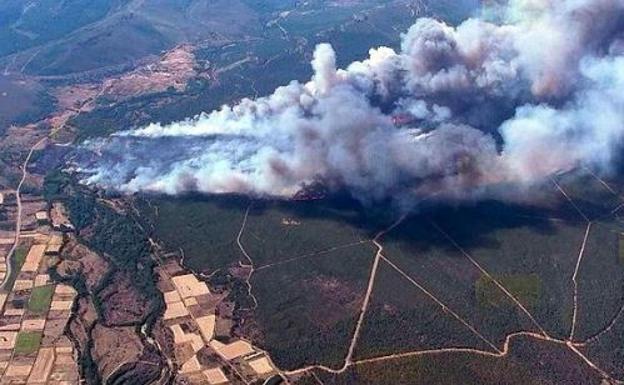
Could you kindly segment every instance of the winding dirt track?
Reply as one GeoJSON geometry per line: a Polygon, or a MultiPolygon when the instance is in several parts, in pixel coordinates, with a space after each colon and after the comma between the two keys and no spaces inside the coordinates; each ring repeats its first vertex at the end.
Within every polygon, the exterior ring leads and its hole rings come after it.
{"type": "Polygon", "coordinates": [[[256,297],[252,292],[251,278],[255,270],[254,263],[252,259],[244,247],[241,240],[243,234],[245,230],[248,219],[249,214],[252,204],[251,202],[247,208],[239,231],[237,235],[236,242],[240,250],[245,257],[248,261],[248,264],[245,264],[239,261],[239,265],[244,268],[248,268],[249,272],[245,280],[248,290],[248,296],[253,299],[254,305],[251,310],[255,310],[258,306],[258,302],[256,297]]]}

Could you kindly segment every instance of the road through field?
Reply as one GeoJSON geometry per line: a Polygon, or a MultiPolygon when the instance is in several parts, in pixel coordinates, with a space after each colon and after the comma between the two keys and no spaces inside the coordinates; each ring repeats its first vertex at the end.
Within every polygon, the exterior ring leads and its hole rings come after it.
{"type": "Polygon", "coordinates": [[[28,174],[27,172],[27,168],[33,153],[37,148],[47,140],[47,135],[32,146],[24,162],[21,167],[22,172],[22,176],[18,185],[15,191],[17,210],[16,216],[15,237],[14,242],[5,259],[6,267],[6,274],[4,279],[0,286],[0,290],[4,290],[12,274],[13,264],[11,260],[15,253],[19,244],[21,230],[22,214],[21,189],[25,181],[28,174]]]}
{"type": "Polygon", "coordinates": [[[0,290],[5,290],[5,287],[12,273],[12,265],[10,260],[15,253],[19,244],[21,230],[22,214],[21,191],[23,185],[28,175],[27,169],[35,149],[36,150],[47,140],[65,127],[70,118],[80,115],[88,107],[103,93],[104,89],[103,87],[95,96],[84,101],[77,110],[67,110],[71,113],[66,114],[61,123],[54,128],[44,137],[35,143],[30,149],[25,160],[21,166],[22,176],[15,191],[17,208],[16,219],[15,241],[5,259],[7,267],[5,278],[0,285],[0,290]]]}

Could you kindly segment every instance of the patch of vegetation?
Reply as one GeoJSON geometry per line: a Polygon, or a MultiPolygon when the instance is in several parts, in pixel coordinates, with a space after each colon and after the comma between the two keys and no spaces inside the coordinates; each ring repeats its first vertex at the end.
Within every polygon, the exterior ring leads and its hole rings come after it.
{"type": "MultiPolygon", "coordinates": [[[[367,57],[370,47],[380,45],[397,47],[401,39],[396,30],[406,30],[413,22],[413,18],[407,10],[405,4],[393,4],[385,2],[387,6],[378,8],[379,1],[352,2],[347,5],[330,6],[325,2],[309,2],[296,4],[297,10],[281,20],[280,25],[288,31],[289,38],[285,40],[281,30],[276,24],[266,25],[268,21],[275,18],[275,12],[279,9],[293,9],[284,3],[267,5],[265,1],[244,1],[259,14],[263,28],[253,22],[245,26],[249,33],[261,35],[261,39],[252,39],[200,47],[194,52],[199,62],[210,62],[214,68],[223,68],[246,58],[254,59],[237,67],[219,73],[219,81],[215,82],[200,76],[189,81],[184,92],[168,91],[135,97],[119,103],[107,103],[110,99],[102,98],[97,108],[71,120],[71,125],[77,128],[79,139],[107,135],[118,130],[141,126],[156,121],[165,124],[219,108],[223,104],[235,102],[244,97],[264,96],[273,92],[275,88],[287,84],[292,80],[306,81],[312,73],[309,60],[316,44],[331,41],[339,52],[338,65],[344,66],[367,57]],[[354,16],[365,17],[366,21],[354,22],[354,16]]],[[[243,17],[236,7],[232,7],[235,19],[243,17]]],[[[222,18],[225,11],[221,9],[218,16],[222,18]]],[[[44,65],[33,61],[33,67],[44,65]]],[[[115,51],[110,49],[99,49],[103,52],[115,51]]],[[[136,33],[130,29],[129,34],[136,33]]]]}
{"type": "MultiPolygon", "coordinates": [[[[524,275],[520,274],[514,275],[505,275],[492,277],[496,280],[512,294],[522,304],[529,309],[534,308],[540,299],[542,284],[540,277],[536,274],[524,275]]],[[[501,307],[510,306],[514,308],[515,304],[488,276],[482,275],[475,283],[475,294],[480,306],[486,307],[488,306],[501,307]]]]}
{"type": "Polygon", "coordinates": [[[35,287],[32,291],[28,304],[28,309],[32,312],[37,314],[41,314],[46,312],[49,308],[51,303],[54,292],[54,285],[46,285],[44,286],[35,287]]]}
{"type": "Polygon", "coordinates": [[[99,105],[96,109],[76,116],[70,119],[69,123],[73,126],[77,128],[78,134],[76,140],[81,141],[91,137],[95,137],[106,136],[115,132],[121,130],[144,125],[156,120],[166,123],[176,120],[182,119],[189,116],[174,115],[168,118],[166,114],[167,106],[161,106],[164,110],[159,113],[156,105],[178,94],[175,90],[170,90],[161,92],[138,96],[123,102],[103,105],[99,105]]]}
{"type": "Polygon", "coordinates": [[[16,355],[28,355],[36,352],[39,348],[42,338],[42,333],[38,331],[22,331],[18,333],[16,343],[14,350],[16,355]]]}
{"type": "MultiPolygon", "coordinates": [[[[520,329],[529,330],[533,328],[529,319],[515,308],[480,307],[475,296],[474,282],[481,276],[481,272],[434,227],[424,213],[408,219],[381,240],[384,247],[384,255],[425,289],[434,294],[436,298],[462,317],[495,345],[502,346],[506,336],[520,329]]],[[[386,298],[389,304],[396,304],[394,308],[397,314],[404,313],[400,316],[388,311],[386,315],[386,323],[390,325],[390,321],[394,319],[400,321],[403,317],[407,319],[410,311],[417,312],[420,306],[431,314],[438,314],[439,307],[432,306],[429,298],[421,302],[422,293],[415,288],[409,291],[410,295],[406,295],[407,291],[402,289],[395,279],[378,279],[376,285],[377,301],[384,303],[379,297],[386,298]]],[[[439,329],[435,327],[427,331],[433,335],[422,340],[430,345],[441,342],[439,329]]],[[[396,329],[389,327],[387,333],[392,334],[396,329]]],[[[427,328],[435,325],[429,322],[427,328]]],[[[402,277],[400,282],[406,282],[402,277]]],[[[410,337],[403,337],[410,341],[410,337]]]]}
{"type": "Polygon", "coordinates": [[[23,265],[24,263],[29,250],[29,248],[23,245],[19,245],[16,249],[13,257],[15,270],[19,271],[23,265]]]}
{"type": "Polygon", "coordinates": [[[8,0],[0,8],[0,56],[2,56],[59,38],[84,25],[97,20],[106,15],[109,9],[114,6],[115,2],[108,0],[74,0],[58,4],[55,0],[43,0],[29,6],[20,1],[8,0]]]}
{"type": "MultiPolygon", "coordinates": [[[[509,285],[520,285],[517,289],[519,294],[526,295],[526,305],[531,307],[530,311],[539,324],[554,336],[561,337],[569,335],[573,309],[573,291],[570,279],[574,271],[587,224],[573,219],[567,220],[559,218],[549,221],[544,215],[555,215],[559,212],[567,213],[569,209],[545,210],[529,210],[513,205],[496,204],[489,202],[484,202],[474,206],[448,210],[437,209],[430,219],[440,228],[480,266],[491,275],[497,277],[519,276],[517,277],[538,276],[540,283],[538,292],[535,277],[529,280],[511,281],[509,285]]],[[[474,283],[481,278],[482,273],[473,267],[472,286],[471,295],[476,298],[475,293],[496,293],[496,290],[483,290],[474,288],[474,283]]],[[[462,259],[467,260],[449,239],[445,239],[447,249],[453,250],[462,259]]],[[[483,299],[501,302],[487,295],[483,299]]],[[[476,304],[475,308],[484,308],[482,302],[476,304]]],[[[510,306],[495,308],[497,312],[503,310],[510,306]]],[[[526,319],[522,311],[517,311],[519,316],[526,319]]]]}
{"type": "Polygon", "coordinates": [[[311,374],[307,374],[292,382],[292,380],[291,379],[291,384],[298,385],[318,385],[319,383],[311,374]]]}
{"type": "Polygon", "coordinates": [[[27,246],[23,245],[19,245],[14,252],[11,258],[10,263],[12,263],[13,268],[11,274],[12,275],[7,278],[7,282],[4,288],[12,288],[15,281],[24,263],[29,250],[27,246]]]}
{"type": "MultiPolygon", "coordinates": [[[[151,256],[148,238],[133,214],[110,206],[109,196],[98,196],[97,192],[79,185],[73,177],[65,179],[51,176],[46,179],[46,190],[54,193],[68,208],[71,221],[75,225],[79,241],[104,258],[110,263],[110,268],[99,281],[97,286],[88,291],[82,274],[71,274],[62,278],[64,282],[72,285],[82,297],[88,296],[93,303],[97,314],[97,322],[107,326],[111,326],[107,312],[108,308],[103,304],[101,295],[105,293],[105,289],[117,283],[118,274],[122,272],[132,277],[129,290],[134,290],[149,300],[140,309],[132,308],[133,314],[138,314],[137,319],[122,320],[114,326],[132,326],[139,327],[146,324],[149,334],[154,323],[164,310],[162,295],[156,286],[153,270],[155,263],[151,256]]],[[[94,361],[91,350],[92,340],[87,339],[87,345],[80,353],[78,359],[84,376],[90,384],[101,384],[97,365],[94,361]]],[[[57,279],[61,278],[54,267],[50,272],[51,277],[57,279]]]]}
{"type": "Polygon", "coordinates": [[[37,122],[54,112],[56,105],[56,99],[45,91],[39,91],[36,95],[33,103],[30,104],[28,109],[14,118],[11,123],[15,125],[25,125],[25,124],[37,122]]]}
{"type": "Polygon", "coordinates": [[[594,176],[587,172],[575,171],[558,176],[558,182],[575,204],[585,216],[592,220],[606,216],[622,202],[619,196],[608,189],[594,176]]]}
{"type": "MultiPolygon", "coordinates": [[[[593,341],[587,346],[586,351],[588,355],[592,357],[592,360],[604,370],[611,374],[615,378],[624,378],[624,367],[622,364],[624,361],[624,346],[621,341],[624,341],[624,318],[620,316],[613,325],[611,330],[607,335],[603,335],[603,337],[593,341]]],[[[578,334],[582,339],[587,334],[578,334]]]]}
{"type": "Polygon", "coordinates": [[[70,182],[69,176],[58,169],[51,172],[45,176],[43,188],[43,196],[47,201],[51,201],[57,199],[63,199],[64,197],[63,193],[64,189],[70,182]]]}

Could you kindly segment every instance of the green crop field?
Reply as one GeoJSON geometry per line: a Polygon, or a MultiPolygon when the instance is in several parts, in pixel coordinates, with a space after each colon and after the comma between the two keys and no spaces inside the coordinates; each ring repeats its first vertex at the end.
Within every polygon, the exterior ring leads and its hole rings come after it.
{"type": "Polygon", "coordinates": [[[25,261],[26,256],[28,253],[29,249],[25,246],[22,245],[17,247],[14,253],[14,261],[16,270],[22,269],[21,268],[25,261]]]}
{"type": "Polygon", "coordinates": [[[13,268],[11,276],[8,277],[7,280],[6,288],[12,288],[13,284],[16,279],[19,272],[25,261],[26,255],[28,254],[29,248],[24,245],[19,245],[16,249],[9,263],[12,263],[13,268]]]}
{"type": "Polygon", "coordinates": [[[26,355],[31,354],[37,351],[40,345],[42,337],[42,333],[34,331],[28,332],[23,331],[18,334],[14,351],[18,355],[26,355]]]}
{"type": "MultiPolygon", "coordinates": [[[[524,306],[530,309],[535,307],[540,298],[542,288],[542,284],[538,275],[534,274],[523,275],[519,274],[513,275],[494,276],[493,278],[498,282],[517,298],[524,306]]],[[[475,294],[480,306],[492,306],[496,307],[509,306],[515,306],[511,299],[502,292],[492,279],[482,275],[475,283],[475,294]]]]}
{"type": "Polygon", "coordinates": [[[35,287],[32,291],[28,304],[28,309],[32,312],[38,314],[46,313],[50,306],[54,292],[54,285],[47,285],[45,286],[35,287]]]}

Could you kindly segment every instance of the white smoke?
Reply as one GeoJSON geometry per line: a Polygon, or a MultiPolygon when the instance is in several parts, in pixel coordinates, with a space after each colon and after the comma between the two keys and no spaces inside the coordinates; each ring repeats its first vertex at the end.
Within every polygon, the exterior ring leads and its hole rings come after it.
{"type": "Polygon", "coordinates": [[[504,194],[510,188],[526,188],[542,183],[554,173],[583,165],[608,170],[624,135],[624,0],[510,0],[506,5],[482,13],[497,16],[468,19],[456,27],[428,18],[419,19],[402,37],[400,53],[386,47],[371,49],[369,58],[337,70],[335,51],[327,44],[318,45],[313,58],[314,77],[307,83],[291,82],[269,96],[227,107],[167,126],[158,123],[85,144],[100,154],[88,168],[86,182],[126,192],[148,191],[174,194],[190,190],[212,193],[232,192],[289,197],[304,185],[320,180],[329,188],[350,190],[354,196],[367,200],[436,194],[458,199],[486,194],[504,194]]]}

